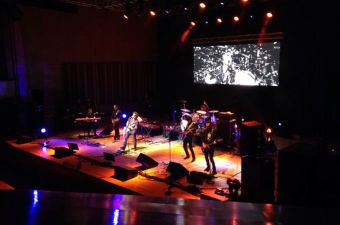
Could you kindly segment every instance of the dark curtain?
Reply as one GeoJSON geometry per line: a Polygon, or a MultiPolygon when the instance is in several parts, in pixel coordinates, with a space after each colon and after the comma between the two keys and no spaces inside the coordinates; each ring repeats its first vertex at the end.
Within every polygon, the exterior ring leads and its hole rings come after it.
{"type": "Polygon", "coordinates": [[[79,99],[91,98],[97,105],[105,105],[115,103],[131,103],[143,101],[146,95],[150,96],[153,94],[155,86],[155,62],[109,62],[107,63],[65,63],[63,70],[65,86],[66,102],[71,105],[75,103],[79,99]]]}

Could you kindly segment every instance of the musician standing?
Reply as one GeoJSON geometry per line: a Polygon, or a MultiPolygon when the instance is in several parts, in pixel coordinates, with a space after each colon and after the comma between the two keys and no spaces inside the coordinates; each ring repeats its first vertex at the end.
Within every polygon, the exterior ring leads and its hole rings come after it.
{"type": "Polygon", "coordinates": [[[114,135],[114,141],[120,139],[120,134],[119,130],[121,119],[121,111],[118,106],[119,105],[115,104],[113,106],[113,110],[111,118],[112,118],[112,123],[114,130],[115,134],[114,135]]]}
{"type": "Polygon", "coordinates": [[[130,117],[129,118],[126,124],[125,131],[123,147],[122,145],[121,149],[124,150],[125,150],[129,136],[132,135],[133,135],[134,141],[134,150],[138,149],[137,148],[137,141],[136,139],[138,126],[139,124],[140,118],[137,112],[133,112],[132,116],[130,117]]]}
{"type": "Polygon", "coordinates": [[[214,145],[216,142],[216,136],[217,138],[216,131],[216,126],[210,123],[207,123],[207,126],[203,131],[201,135],[202,139],[202,150],[204,154],[207,166],[205,170],[206,171],[210,171],[211,167],[212,169],[211,175],[212,174],[216,174],[216,168],[214,160],[214,145]]]}
{"type": "Polygon", "coordinates": [[[195,115],[191,118],[193,119],[188,123],[188,126],[184,129],[183,134],[184,135],[183,142],[183,148],[186,154],[185,159],[191,158],[190,157],[188,150],[188,146],[191,153],[192,158],[192,162],[196,161],[195,160],[195,154],[192,146],[193,144],[193,138],[195,131],[196,133],[198,117],[199,116],[195,115]]]}

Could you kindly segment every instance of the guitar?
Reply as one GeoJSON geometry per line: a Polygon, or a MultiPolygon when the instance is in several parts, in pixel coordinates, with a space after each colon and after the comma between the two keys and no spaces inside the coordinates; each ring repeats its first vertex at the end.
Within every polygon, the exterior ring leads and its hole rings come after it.
{"type": "Polygon", "coordinates": [[[202,143],[202,147],[205,148],[209,148],[214,145],[223,141],[223,140],[224,139],[220,138],[213,141],[213,142],[208,144],[203,142],[202,143]]]}
{"type": "Polygon", "coordinates": [[[193,122],[190,123],[190,124],[186,126],[186,127],[182,132],[182,137],[181,135],[182,141],[189,133],[193,133],[196,129],[196,125],[195,127],[196,124],[193,122]]]}
{"type": "Polygon", "coordinates": [[[124,133],[131,132],[136,132],[138,128],[138,123],[139,123],[138,119],[129,118],[128,122],[127,122],[126,126],[123,131],[124,133]]]}
{"type": "Polygon", "coordinates": [[[112,125],[115,126],[117,122],[118,124],[120,120],[119,118],[114,118],[116,119],[112,119],[112,125]]]}

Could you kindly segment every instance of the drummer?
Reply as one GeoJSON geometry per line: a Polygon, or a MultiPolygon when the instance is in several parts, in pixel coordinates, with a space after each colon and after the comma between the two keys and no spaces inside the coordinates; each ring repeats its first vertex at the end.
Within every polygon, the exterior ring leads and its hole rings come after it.
{"type": "Polygon", "coordinates": [[[204,125],[205,128],[206,121],[209,116],[209,107],[206,101],[204,99],[200,107],[200,110],[196,111],[200,116],[200,119],[204,125]]]}
{"type": "Polygon", "coordinates": [[[201,111],[205,111],[207,113],[209,111],[209,107],[206,101],[204,99],[200,107],[200,109],[201,111]]]}

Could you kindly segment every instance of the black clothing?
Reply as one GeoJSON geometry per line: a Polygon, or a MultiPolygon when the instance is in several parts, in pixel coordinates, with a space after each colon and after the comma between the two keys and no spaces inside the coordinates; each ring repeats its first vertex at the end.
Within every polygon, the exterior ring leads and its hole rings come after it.
{"type": "Polygon", "coordinates": [[[117,110],[113,110],[111,118],[112,118],[112,122],[115,133],[114,136],[114,140],[119,140],[120,138],[120,134],[119,130],[121,119],[121,112],[118,108],[117,110]]]}
{"type": "Polygon", "coordinates": [[[188,150],[188,146],[191,153],[192,159],[192,161],[195,161],[195,154],[192,146],[193,142],[193,135],[195,132],[197,128],[197,124],[194,122],[192,120],[184,131],[183,146],[184,152],[185,150],[186,155],[185,159],[190,158],[190,156],[188,150]]]}
{"type": "Polygon", "coordinates": [[[217,135],[216,134],[216,129],[212,128],[208,127],[210,128],[206,128],[202,133],[202,150],[204,154],[207,166],[208,167],[204,170],[209,172],[212,166],[212,173],[215,174],[216,174],[216,168],[214,160],[214,150],[213,146],[215,143],[217,135]],[[211,167],[210,165],[211,163],[211,167]]]}

